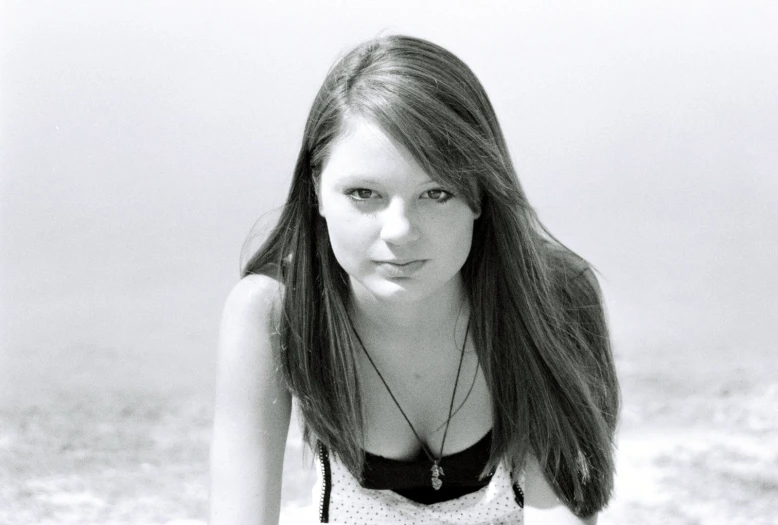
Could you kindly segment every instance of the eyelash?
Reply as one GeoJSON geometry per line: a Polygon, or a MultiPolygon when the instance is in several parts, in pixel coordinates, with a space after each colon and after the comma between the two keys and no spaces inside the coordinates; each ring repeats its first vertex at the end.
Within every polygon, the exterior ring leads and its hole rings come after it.
{"type": "Polygon", "coordinates": [[[455,196],[453,194],[445,190],[438,188],[427,190],[425,194],[432,192],[441,192],[441,197],[437,199],[431,199],[440,204],[447,202],[455,196]]]}
{"type": "MultiPolygon", "coordinates": [[[[358,196],[359,192],[370,192],[375,195],[376,191],[365,188],[354,188],[346,191],[345,194],[354,201],[360,203],[371,200],[371,197],[362,198],[358,196]]],[[[438,188],[434,188],[424,192],[425,195],[434,192],[440,192],[441,194],[440,198],[436,199],[429,197],[428,198],[439,204],[442,204],[447,202],[454,197],[454,194],[445,190],[438,188]]]]}
{"type": "Polygon", "coordinates": [[[350,189],[344,193],[353,200],[359,202],[363,202],[371,199],[370,197],[364,198],[358,196],[359,192],[370,192],[373,194],[377,193],[375,191],[364,188],[356,188],[350,189]]]}

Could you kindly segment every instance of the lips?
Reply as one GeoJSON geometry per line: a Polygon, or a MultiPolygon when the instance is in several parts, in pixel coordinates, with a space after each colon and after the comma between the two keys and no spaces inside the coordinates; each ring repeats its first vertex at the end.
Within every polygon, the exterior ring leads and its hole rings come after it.
{"type": "Polygon", "coordinates": [[[376,267],[379,273],[388,278],[405,278],[410,277],[421,269],[426,264],[427,260],[415,260],[399,261],[375,261],[376,267]]]}

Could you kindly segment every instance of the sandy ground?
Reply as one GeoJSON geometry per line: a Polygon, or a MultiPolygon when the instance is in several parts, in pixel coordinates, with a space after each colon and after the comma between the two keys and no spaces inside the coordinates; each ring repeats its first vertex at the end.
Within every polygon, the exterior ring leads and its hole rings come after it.
{"type": "MultiPolygon", "coordinates": [[[[0,523],[9,525],[46,524],[203,524],[207,514],[207,458],[211,419],[210,403],[172,398],[63,396],[55,403],[3,411],[0,427],[0,523]]],[[[619,441],[619,468],[616,495],[599,521],[602,525],[630,523],[697,524],[774,524],[778,518],[778,475],[773,468],[778,462],[778,382],[718,395],[641,405],[626,405],[619,441]]],[[[312,468],[302,460],[299,432],[292,430],[287,450],[282,524],[296,524],[311,511],[312,468]]]]}

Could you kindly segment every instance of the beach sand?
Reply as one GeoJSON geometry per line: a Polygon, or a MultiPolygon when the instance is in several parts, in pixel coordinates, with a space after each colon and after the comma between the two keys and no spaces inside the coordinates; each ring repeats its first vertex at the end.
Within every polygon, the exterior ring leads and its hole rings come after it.
{"type": "MultiPolygon", "coordinates": [[[[46,524],[204,524],[207,514],[208,451],[212,408],[208,401],[171,397],[105,395],[61,395],[55,402],[3,410],[0,423],[0,523],[9,525],[46,524]]],[[[703,524],[771,524],[778,516],[778,475],[769,466],[778,464],[778,383],[762,382],[713,395],[661,398],[662,389],[643,393],[652,403],[640,401],[639,395],[627,395],[618,442],[618,474],[615,497],[600,518],[600,524],[655,523],[684,525],[703,524]]],[[[291,525],[313,512],[310,493],[314,478],[310,455],[303,457],[299,431],[293,423],[286,454],[282,518],[281,523],[291,525]]]]}

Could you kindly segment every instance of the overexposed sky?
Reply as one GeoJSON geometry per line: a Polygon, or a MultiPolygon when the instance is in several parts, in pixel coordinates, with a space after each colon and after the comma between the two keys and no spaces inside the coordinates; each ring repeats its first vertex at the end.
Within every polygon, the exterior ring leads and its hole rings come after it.
{"type": "Polygon", "coordinates": [[[207,378],[223,294],[235,280],[240,246],[254,219],[283,201],[311,100],[332,62],[352,45],[385,31],[425,37],[452,50],[475,70],[494,103],[526,190],[549,228],[602,270],[618,351],[636,352],[676,345],[681,353],[716,344],[747,347],[761,356],[778,336],[770,320],[778,317],[778,205],[778,2],[716,2],[443,2],[176,2],[2,2],[0,38],[1,212],[0,263],[5,324],[4,355],[15,370],[54,375],[59,361],[75,352],[87,378],[101,360],[120,359],[143,374],[149,361],[165,372],[179,367],[182,355],[193,355],[186,376],[207,378]]]}

